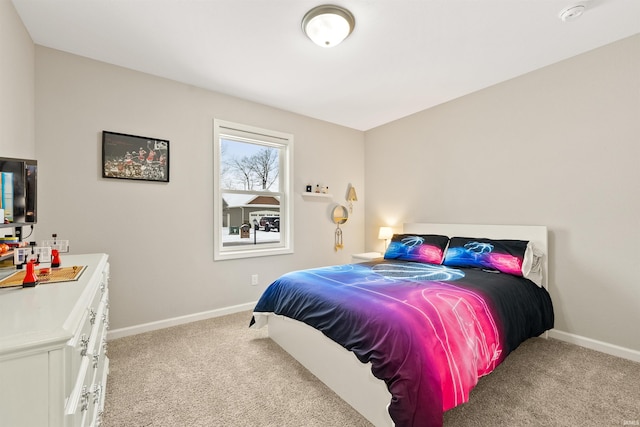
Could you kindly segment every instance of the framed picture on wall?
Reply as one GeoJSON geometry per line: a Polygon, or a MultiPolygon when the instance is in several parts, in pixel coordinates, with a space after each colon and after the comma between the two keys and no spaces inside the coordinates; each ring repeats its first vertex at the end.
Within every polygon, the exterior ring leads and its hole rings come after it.
{"type": "Polygon", "coordinates": [[[165,182],[169,182],[169,163],[170,157],[168,140],[132,135],[107,131],[102,132],[102,178],[109,178],[165,182]]]}

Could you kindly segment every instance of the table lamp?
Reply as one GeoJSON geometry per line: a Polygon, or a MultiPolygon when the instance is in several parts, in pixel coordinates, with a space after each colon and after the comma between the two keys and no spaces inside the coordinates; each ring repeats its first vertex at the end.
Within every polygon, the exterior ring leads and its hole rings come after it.
{"type": "Polygon", "coordinates": [[[393,231],[391,227],[380,227],[379,230],[378,239],[385,240],[385,253],[387,248],[389,240],[393,237],[393,231]]]}

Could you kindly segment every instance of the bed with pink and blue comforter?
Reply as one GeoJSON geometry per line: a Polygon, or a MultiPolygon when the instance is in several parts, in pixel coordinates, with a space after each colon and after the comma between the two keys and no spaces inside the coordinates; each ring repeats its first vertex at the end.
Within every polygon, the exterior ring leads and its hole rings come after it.
{"type": "Polygon", "coordinates": [[[377,262],[343,265],[292,272],[282,276],[268,287],[255,307],[253,323],[264,313],[272,313],[295,319],[315,328],[354,354],[363,363],[370,362],[373,375],[385,382],[392,397],[388,410],[392,420],[399,427],[436,426],[442,424],[443,412],[467,401],[471,390],[481,377],[491,372],[522,342],[553,327],[553,308],[548,292],[527,278],[480,268],[457,267],[392,259],[385,259],[377,262]]]}

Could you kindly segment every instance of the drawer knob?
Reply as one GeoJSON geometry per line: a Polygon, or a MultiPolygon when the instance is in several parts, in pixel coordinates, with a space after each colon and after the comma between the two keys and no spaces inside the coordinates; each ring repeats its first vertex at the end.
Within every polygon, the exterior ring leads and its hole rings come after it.
{"type": "Polygon", "coordinates": [[[86,356],[88,347],[89,339],[90,338],[87,338],[85,334],[83,334],[80,340],[81,356],[86,356]]]}
{"type": "Polygon", "coordinates": [[[89,315],[90,319],[90,323],[93,325],[95,322],[97,313],[96,312],[93,308],[88,309],[90,310],[89,315]]]}
{"type": "Polygon", "coordinates": [[[96,384],[93,388],[93,403],[97,405],[100,400],[100,398],[102,391],[102,387],[100,384],[96,384]]]}
{"type": "Polygon", "coordinates": [[[85,411],[88,410],[89,398],[90,394],[87,388],[87,386],[83,386],[82,390],[81,399],[81,411],[85,411]]]}
{"type": "Polygon", "coordinates": [[[108,316],[108,312],[104,312],[102,317],[102,321],[105,326],[106,329],[109,329],[109,323],[108,316]]]}

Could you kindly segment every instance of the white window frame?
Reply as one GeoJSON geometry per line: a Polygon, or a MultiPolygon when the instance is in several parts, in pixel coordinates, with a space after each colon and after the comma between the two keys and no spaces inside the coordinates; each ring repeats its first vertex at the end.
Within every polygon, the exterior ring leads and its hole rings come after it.
{"type": "Polygon", "coordinates": [[[286,254],[293,253],[293,155],[294,139],[292,134],[285,133],[218,119],[214,119],[213,143],[214,171],[213,181],[214,185],[213,203],[214,209],[213,219],[214,229],[214,261],[286,254]],[[252,190],[245,193],[280,196],[280,216],[284,225],[280,230],[280,241],[276,243],[267,243],[255,245],[223,246],[222,228],[223,224],[223,203],[222,198],[223,192],[230,192],[243,193],[243,191],[232,191],[221,188],[222,155],[221,150],[221,138],[279,148],[279,192],[252,190]]]}

